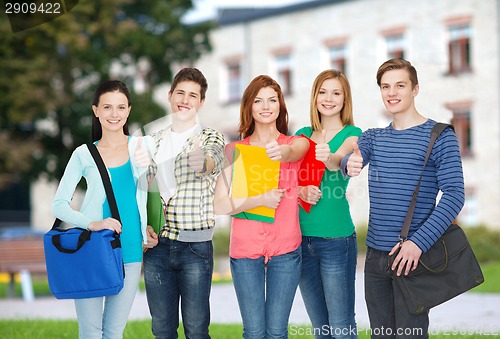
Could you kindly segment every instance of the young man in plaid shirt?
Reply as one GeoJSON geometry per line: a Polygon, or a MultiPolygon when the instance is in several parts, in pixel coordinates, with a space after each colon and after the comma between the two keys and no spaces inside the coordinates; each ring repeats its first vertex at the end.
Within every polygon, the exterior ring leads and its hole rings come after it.
{"type": "Polygon", "coordinates": [[[198,122],[197,113],[204,103],[208,84],[202,73],[197,68],[184,68],[175,75],[169,94],[169,100],[172,112],[172,124],[154,135],[156,147],[149,171],[150,177],[155,176],[163,202],[166,222],[158,234],[158,245],[144,253],[144,275],[148,302],[152,320],[152,332],[156,338],[177,338],[177,331],[179,324],[179,299],[183,324],[186,337],[199,339],[210,338],[208,329],[210,321],[209,299],[213,269],[213,253],[212,238],[215,222],[213,210],[214,190],[217,176],[223,168],[225,143],[222,134],[212,129],[202,127],[198,122]]]}

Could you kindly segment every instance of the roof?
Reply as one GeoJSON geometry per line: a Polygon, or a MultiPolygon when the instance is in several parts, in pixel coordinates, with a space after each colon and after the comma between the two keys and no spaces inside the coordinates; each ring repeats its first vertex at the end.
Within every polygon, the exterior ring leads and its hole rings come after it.
{"type": "Polygon", "coordinates": [[[220,26],[235,24],[252,21],[260,20],[269,17],[281,15],[311,9],[318,7],[340,3],[353,0],[316,0],[305,2],[279,7],[257,7],[235,8],[219,8],[217,21],[220,26]]]}

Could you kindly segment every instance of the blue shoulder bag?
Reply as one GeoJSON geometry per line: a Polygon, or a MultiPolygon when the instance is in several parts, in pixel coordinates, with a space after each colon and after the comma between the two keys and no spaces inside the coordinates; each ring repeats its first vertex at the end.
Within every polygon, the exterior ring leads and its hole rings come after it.
{"type": "MultiPolygon", "coordinates": [[[[49,288],[52,294],[58,299],[75,299],[99,297],[118,294],[123,287],[124,281],[124,269],[120,237],[116,232],[110,230],[92,231],[78,227],[68,228],[61,228],[62,220],[56,219],[51,230],[44,235],[44,245],[49,288]]],[[[90,142],[87,146],[95,161],[100,173],[103,182],[113,218],[121,222],[116,202],[107,170],[101,157],[95,145],[90,142]]]]}

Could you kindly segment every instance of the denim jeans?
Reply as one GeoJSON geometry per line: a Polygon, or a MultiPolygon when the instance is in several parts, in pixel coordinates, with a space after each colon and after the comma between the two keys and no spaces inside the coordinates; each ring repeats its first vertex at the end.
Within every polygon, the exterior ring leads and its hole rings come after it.
{"type": "Polygon", "coordinates": [[[210,308],[209,301],[213,269],[213,248],[212,241],[200,242],[182,242],[160,237],[158,245],[146,251],[144,255],[144,276],[148,303],[152,319],[152,332],[156,339],[177,338],[177,331],[179,324],[179,300],[184,330],[186,338],[202,339],[209,338],[210,308]]]}
{"type": "Polygon", "coordinates": [[[357,338],[357,330],[355,318],[355,283],[357,252],[356,234],[347,237],[329,238],[303,236],[302,245],[302,273],[299,285],[306,309],[313,327],[315,338],[357,338]]]}
{"type": "Polygon", "coordinates": [[[75,299],[75,305],[78,322],[79,334],[79,339],[121,339],[138,287],[142,265],[139,261],[135,263],[129,263],[124,265],[125,269],[124,287],[117,295],[102,297],[79,299],[75,299]]]}
{"type": "Polygon", "coordinates": [[[370,248],[368,248],[365,263],[365,296],[370,322],[371,334],[371,338],[428,338],[429,317],[427,312],[420,315],[414,315],[409,313],[401,291],[393,281],[392,276],[392,272],[389,266],[389,260],[388,253],[370,248]]]}
{"type": "Polygon", "coordinates": [[[274,256],[266,263],[264,256],[257,259],[238,259],[230,258],[230,265],[234,286],[243,322],[243,337],[247,339],[288,338],[288,322],[301,271],[301,251],[300,247],[295,250],[286,254],[274,256]]]}

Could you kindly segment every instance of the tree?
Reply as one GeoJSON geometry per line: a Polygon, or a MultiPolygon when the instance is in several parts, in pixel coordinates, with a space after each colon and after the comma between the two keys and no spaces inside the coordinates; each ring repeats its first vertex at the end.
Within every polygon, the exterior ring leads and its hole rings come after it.
{"type": "Polygon", "coordinates": [[[96,0],[92,1],[81,1],[68,12],[51,21],[32,28],[14,33],[7,17],[0,18],[0,188],[7,182],[21,179],[32,180],[45,173],[49,179],[60,178],[71,153],[77,145],[90,140],[91,106],[93,92],[99,83],[109,78],[117,78],[128,84],[132,97],[132,110],[129,123],[145,124],[164,115],[164,110],[153,101],[153,93],[160,84],[171,80],[174,66],[181,64],[192,64],[201,54],[210,50],[208,35],[211,24],[207,22],[189,25],[182,23],[181,18],[192,6],[192,0],[96,0]]]}

